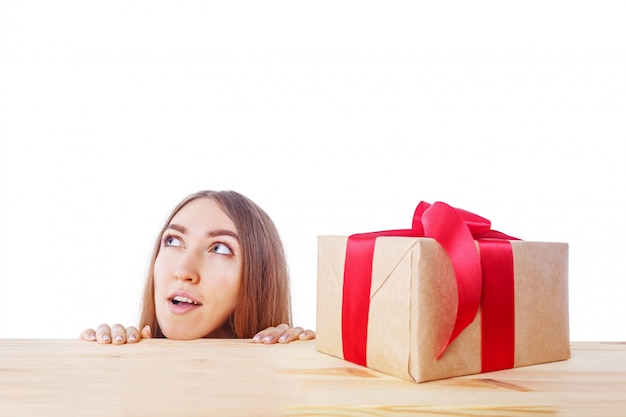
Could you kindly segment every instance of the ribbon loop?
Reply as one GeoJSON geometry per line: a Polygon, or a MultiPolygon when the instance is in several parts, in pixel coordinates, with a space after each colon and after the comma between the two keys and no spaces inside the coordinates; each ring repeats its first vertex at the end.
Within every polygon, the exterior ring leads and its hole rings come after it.
{"type": "Polygon", "coordinates": [[[457,285],[457,295],[458,303],[455,323],[447,342],[439,351],[438,358],[442,355],[447,348],[456,338],[474,319],[480,304],[482,288],[482,273],[479,254],[476,249],[473,236],[467,224],[459,211],[444,203],[438,202],[423,213],[422,220],[425,236],[433,238],[442,246],[450,258],[455,273],[457,285]]]}
{"type": "Polygon", "coordinates": [[[483,367],[490,370],[506,368],[512,360],[514,343],[510,337],[513,326],[513,292],[512,252],[509,241],[518,239],[491,229],[491,222],[479,215],[438,202],[431,204],[421,201],[415,210],[411,229],[392,230],[351,235],[348,239],[345,262],[342,313],[342,331],[344,359],[366,366],[367,332],[373,258],[376,238],[380,236],[395,236],[428,237],[435,239],[444,249],[450,258],[456,278],[458,303],[456,317],[448,339],[438,352],[437,359],[441,357],[448,347],[474,319],[478,310],[482,305],[483,313],[483,367]],[[501,328],[507,330],[506,341],[496,341],[501,328]],[[493,245],[482,243],[486,239],[496,239],[502,242],[493,245]],[[496,360],[484,359],[495,352],[496,360]],[[502,291],[505,295],[504,302],[498,298],[502,291]],[[481,254],[477,250],[475,240],[480,244],[481,254]],[[498,282],[500,274],[504,276],[502,282],[498,282]],[[505,350],[498,354],[499,349],[505,350]]]}

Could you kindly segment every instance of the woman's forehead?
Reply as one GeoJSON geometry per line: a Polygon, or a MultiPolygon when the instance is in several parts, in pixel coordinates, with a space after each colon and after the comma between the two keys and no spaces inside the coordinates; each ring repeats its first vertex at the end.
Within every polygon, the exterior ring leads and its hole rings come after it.
{"type": "Polygon", "coordinates": [[[210,198],[199,198],[189,202],[176,213],[170,221],[170,225],[173,224],[179,225],[190,231],[196,231],[202,233],[208,232],[212,230],[230,230],[236,233],[237,229],[233,221],[216,201],[210,198]]]}

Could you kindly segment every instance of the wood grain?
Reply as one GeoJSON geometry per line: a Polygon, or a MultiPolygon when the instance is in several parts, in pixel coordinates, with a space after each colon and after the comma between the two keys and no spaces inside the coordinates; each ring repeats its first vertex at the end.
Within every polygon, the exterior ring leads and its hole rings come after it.
{"type": "Polygon", "coordinates": [[[192,341],[145,340],[133,345],[102,345],[74,340],[18,340],[0,339],[0,416],[185,416],[425,416],[535,416],[554,415],[577,416],[626,416],[626,343],[573,342],[570,360],[419,384],[415,384],[317,352],[314,341],[279,345],[256,345],[247,340],[222,340],[208,339],[192,341]]]}

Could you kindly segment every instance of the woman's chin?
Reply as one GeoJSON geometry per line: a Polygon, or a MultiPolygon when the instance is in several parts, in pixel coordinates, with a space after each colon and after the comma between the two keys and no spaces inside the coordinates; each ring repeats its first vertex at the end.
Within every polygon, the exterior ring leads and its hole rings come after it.
{"type": "Polygon", "coordinates": [[[197,330],[197,328],[193,329],[186,329],[179,324],[176,324],[171,326],[165,325],[161,325],[161,330],[163,334],[167,339],[176,340],[190,340],[199,339],[204,337],[204,333],[197,330]]]}

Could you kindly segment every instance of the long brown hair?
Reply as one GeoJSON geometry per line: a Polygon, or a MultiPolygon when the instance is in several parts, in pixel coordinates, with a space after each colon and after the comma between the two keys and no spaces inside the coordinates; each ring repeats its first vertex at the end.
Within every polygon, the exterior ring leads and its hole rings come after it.
{"type": "Polygon", "coordinates": [[[164,337],[157,321],[154,296],[154,266],[160,249],[162,236],[174,216],[188,203],[199,198],[210,198],[217,202],[234,223],[239,234],[242,257],[242,270],[240,299],[227,324],[232,335],[237,338],[250,338],[263,329],[283,323],[291,325],[291,310],[289,276],[282,243],[274,223],[263,209],[248,198],[235,191],[215,191],[205,190],[189,195],[176,206],[164,224],[154,246],[144,290],[140,327],[150,326],[153,337],[164,337]]]}

